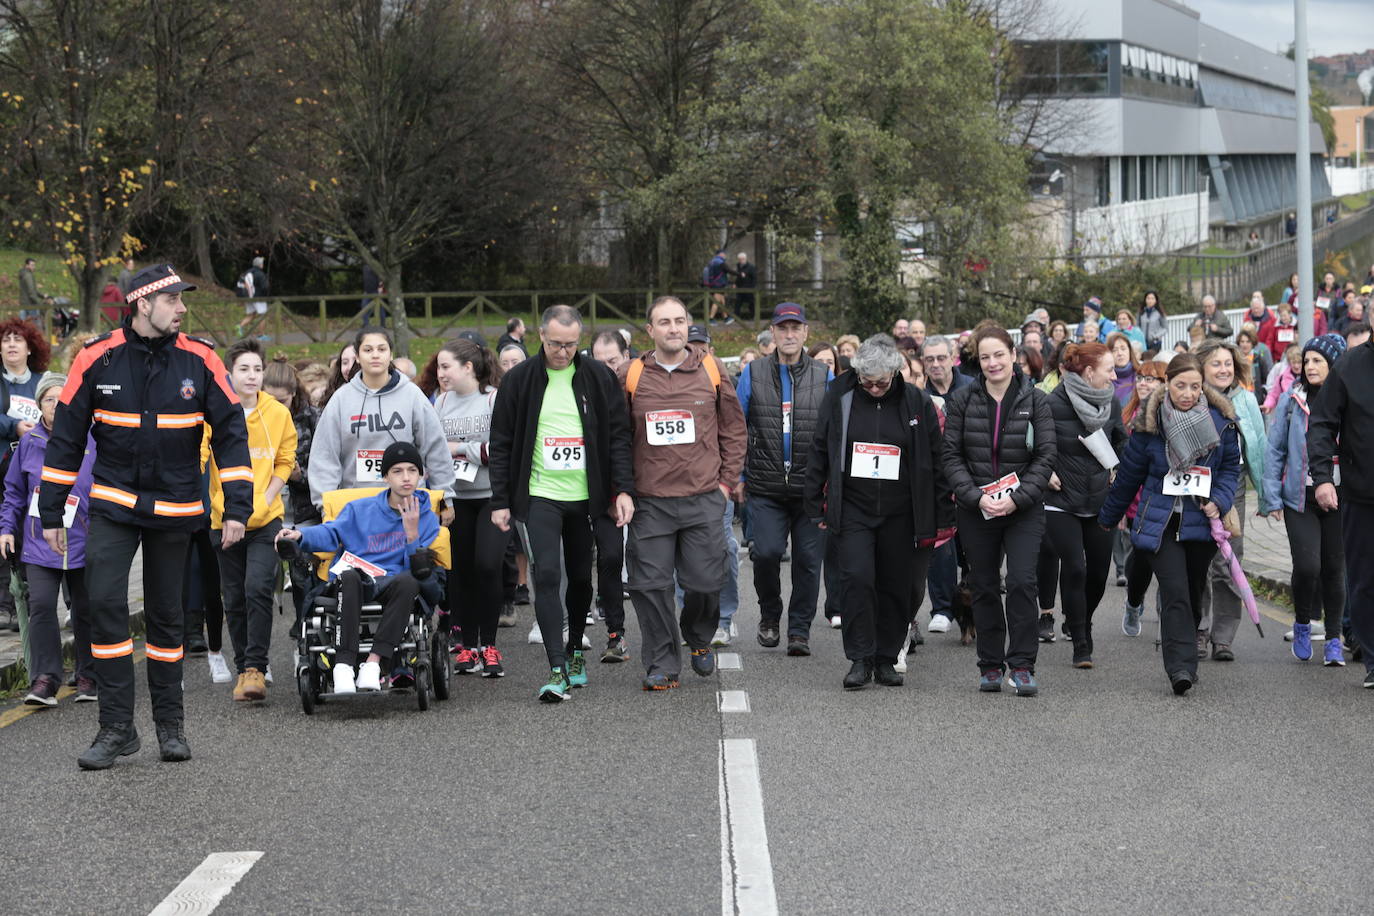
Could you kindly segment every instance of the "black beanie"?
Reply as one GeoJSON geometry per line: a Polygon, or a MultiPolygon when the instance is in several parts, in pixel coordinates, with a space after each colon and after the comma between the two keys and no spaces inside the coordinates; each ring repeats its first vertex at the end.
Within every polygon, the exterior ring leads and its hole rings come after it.
{"type": "Polygon", "coordinates": [[[420,452],[411,442],[397,441],[387,447],[383,455],[381,467],[381,473],[383,478],[394,465],[403,462],[413,463],[422,475],[424,471],[424,464],[420,452]]]}

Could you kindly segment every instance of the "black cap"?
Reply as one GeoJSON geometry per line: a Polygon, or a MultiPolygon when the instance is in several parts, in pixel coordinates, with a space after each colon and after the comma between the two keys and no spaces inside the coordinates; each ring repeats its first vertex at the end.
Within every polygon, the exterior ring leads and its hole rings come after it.
{"type": "Polygon", "coordinates": [[[197,289],[195,285],[182,281],[171,264],[160,264],[147,267],[137,273],[131,281],[130,290],[126,296],[126,303],[134,303],[140,298],[145,298],[159,292],[174,293],[197,289]]]}
{"type": "Polygon", "coordinates": [[[687,339],[689,343],[710,343],[710,337],[708,331],[704,326],[697,324],[689,325],[687,339]]]}
{"type": "Polygon", "coordinates": [[[486,339],[477,331],[467,329],[458,333],[458,338],[470,341],[480,346],[485,347],[488,345],[486,339]]]}
{"type": "Polygon", "coordinates": [[[424,471],[424,465],[422,456],[416,446],[409,442],[397,441],[387,447],[383,455],[381,467],[381,473],[384,478],[393,465],[404,462],[413,463],[422,475],[424,471]]]}

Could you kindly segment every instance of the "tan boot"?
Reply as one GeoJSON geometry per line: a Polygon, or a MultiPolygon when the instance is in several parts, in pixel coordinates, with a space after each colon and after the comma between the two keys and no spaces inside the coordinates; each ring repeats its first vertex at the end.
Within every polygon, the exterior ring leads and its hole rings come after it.
{"type": "Polygon", "coordinates": [[[247,701],[249,698],[246,694],[248,687],[248,676],[246,672],[238,675],[234,689],[232,694],[234,701],[247,701]]]}
{"type": "Polygon", "coordinates": [[[267,693],[267,688],[263,672],[258,669],[250,667],[244,672],[243,699],[253,701],[265,700],[267,693]]]}

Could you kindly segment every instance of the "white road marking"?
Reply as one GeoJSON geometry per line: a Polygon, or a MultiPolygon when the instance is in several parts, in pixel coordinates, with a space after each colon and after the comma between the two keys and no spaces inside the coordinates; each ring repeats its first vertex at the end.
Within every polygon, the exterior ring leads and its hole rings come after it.
{"type": "Polygon", "coordinates": [[[778,909],[764,815],[756,747],[753,739],[722,739],[720,782],[722,834],[722,916],[776,916],[778,909]]]}
{"type": "Polygon", "coordinates": [[[214,911],[222,900],[265,853],[258,851],[211,853],[151,912],[149,916],[203,916],[214,911]]]}
{"type": "Polygon", "coordinates": [[[718,711],[722,713],[746,713],[750,712],[749,698],[747,692],[740,690],[727,690],[718,692],[718,711]]]}
{"type": "Polygon", "coordinates": [[[741,656],[737,653],[726,653],[722,652],[717,654],[717,666],[722,670],[742,670],[741,656]]]}

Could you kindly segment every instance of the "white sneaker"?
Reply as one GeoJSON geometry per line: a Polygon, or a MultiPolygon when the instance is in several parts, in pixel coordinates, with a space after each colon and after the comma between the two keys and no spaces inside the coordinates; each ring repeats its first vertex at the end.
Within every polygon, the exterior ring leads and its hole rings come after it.
{"type": "Polygon", "coordinates": [[[594,626],[597,622],[597,620],[593,613],[589,611],[586,617],[585,622],[585,626],[594,626]]]}
{"type": "Polygon", "coordinates": [[[377,691],[381,690],[380,677],[380,666],[378,662],[365,661],[359,666],[356,683],[357,691],[377,691]]]}
{"type": "Polygon", "coordinates": [[[528,636],[528,644],[533,645],[542,645],[543,641],[542,634],[537,621],[533,625],[528,636]]]}
{"type": "Polygon", "coordinates": [[[592,643],[589,637],[584,633],[582,636],[582,647],[584,650],[588,650],[592,648],[592,643]]]}
{"type": "Polygon", "coordinates": [[[210,671],[212,683],[218,684],[229,683],[233,678],[226,662],[221,652],[208,652],[206,656],[210,671]]]}
{"type": "Polygon", "coordinates": [[[840,615],[829,617],[829,625],[833,628],[837,629],[841,628],[842,621],[840,615]]]}
{"type": "MultiPolygon", "coordinates": [[[[1310,634],[1310,640],[1326,640],[1326,634],[1324,622],[1313,620],[1310,625],[1311,629],[1310,634]]],[[[1293,638],[1293,630],[1291,629],[1284,634],[1283,638],[1285,642],[1292,642],[1293,638]]]]}
{"type": "Polygon", "coordinates": [[[269,685],[273,683],[272,671],[269,664],[265,669],[264,674],[265,683],[269,685]]]}
{"type": "Polygon", "coordinates": [[[356,692],[353,666],[345,664],[335,664],[333,671],[333,692],[337,694],[352,694],[356,692]]]}
{"type": "Polygon", "coordinates": [[[903,674],[907,672],[907,659],[909,643],[905,643],[899,651],[894,667],[897,672],[903,674]]]}
{"type": "Polygon", "coordinates": [[[951,625],[951,619],[943,614],[935,614],[932,617],[928,627],[928,632],[933,633],[947,633],[951,625]]]}
{"type": "Polygon", "coordinates": [[[718,627],[712,639],[712,647],[725,647],[730,645],[730,635],[726,628],[718,627]]]}

